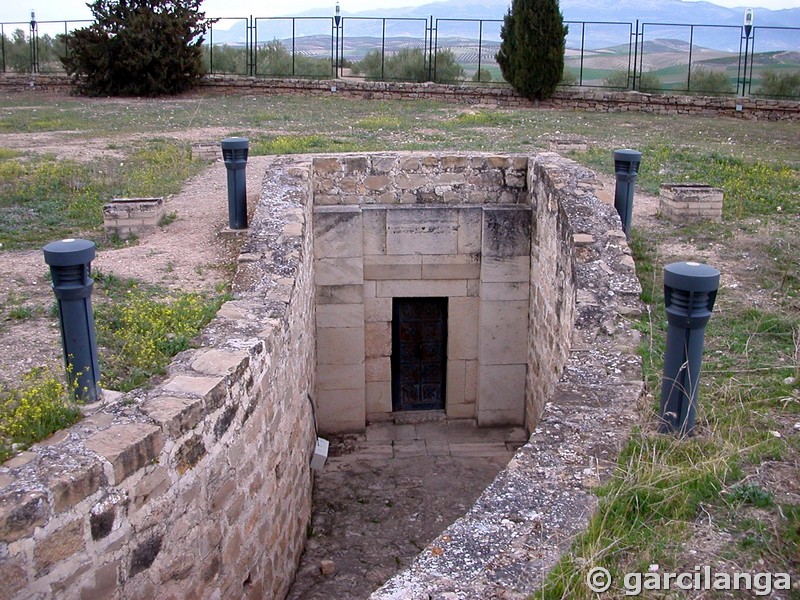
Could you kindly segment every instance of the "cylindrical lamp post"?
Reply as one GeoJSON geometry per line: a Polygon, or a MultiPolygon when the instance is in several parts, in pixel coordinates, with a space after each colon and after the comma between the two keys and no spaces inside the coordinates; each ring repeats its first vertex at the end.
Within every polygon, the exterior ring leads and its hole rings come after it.
{"type": "Polygon", "coordinates": [[[659,433],[677,433],[681,436],[692,435],[695,422],[699,379],[706,326],[711,316],[719,284],[720,272],[714,267],[694,262],[680,262],[667,265],[664,269],[664,281],[665,299],[668,326],[661,394],[659,433]]]}
{"type": "Polygon", "coordinates": [[[247,229],[246,177],[246,166],[249,149],[249,139],[234,137],[222,140],[221,145],[224,163],[227,169],[229,224],[230,230],[247,229]]]}
{"type": "Polygon", "coordinates": [[[67,372],[67,378],[76,399],[85,402],[93,402],[98,399],[99,381],[100,373],[98,364],[91,296],[94,281],[90,276],[92,261],[95,255],[95,243],[81,239],[65,239],[47,244],[43,249],[45,261],[50,267],[53,288],[58,304],[64,358],[67,372]]]}
{"type": "Polygon", "coordinates": [[[642,156],[641,152],[629,149],[614,150],[613,156],[615,164],[616,184],[614,205],[621,219],[623,228],[627,238],[630,239],[630,233],[632,218],[634,192],[635,184],[642,156]]]}

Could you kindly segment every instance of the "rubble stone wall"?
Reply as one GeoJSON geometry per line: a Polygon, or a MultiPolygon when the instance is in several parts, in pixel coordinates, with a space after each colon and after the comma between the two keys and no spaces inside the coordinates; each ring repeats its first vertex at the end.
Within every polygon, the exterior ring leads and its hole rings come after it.
{"type": "MultiPolygon", "coordinates": [[[[522,97],[508,86],[451,85],[427,83],[371,82],[356,80],[340,80],[273,79],[216,74],[206,76],[200,84],[200,91],[236,95],[254,95],[277,94],[339,96],[353,98],[386,100],[403,99],[427,99],[471,105],[484,105],[502,107],[534,107],[596,112],[642,112],[658,114],[717,116],[758,120],[800,120],[800,101],[747,97],[720,97],[660,94],[590,89],[560,89],[548,100],[535,103],[522,97]]],[[[7,93],[30,91],[65,93],[73,88],[67,76],[55,74],[20,74],[0,73],[0,91],[7,93]]]]}
{"type": "Polygon", "coordinates": [[[312,396],[315,385],[314,292],[308,168],[270,171],[240,256],[233,301],[226,302],[200,338],[198,349],[181,353],[171,365],[165,382],[148,391],[137,390],[107,403],[89,407],[87,418],[0,466],[0,597],[14,599],[79,598],[83,600],[174,598],[283,598],[291,583],[302,550],[310,515],[312,479],[309,465],[316,439],[312,396]]]}

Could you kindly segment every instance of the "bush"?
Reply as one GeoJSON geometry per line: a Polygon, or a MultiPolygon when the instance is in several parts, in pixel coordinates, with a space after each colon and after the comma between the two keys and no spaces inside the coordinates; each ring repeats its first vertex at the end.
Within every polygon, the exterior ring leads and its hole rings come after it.
{"type": "Polygon", "coordinates": [[[773,71],[765,71],[762,76],[759,88],[757,92],[760,95],[779,98],[784,97],[800,97],[800,73],[781,73],[773,71]]]}
{"type": "Polygon", "coordinates": [[[691,72],[689,91],[694,92],[714,94],[733,94],[735,91],[730,81],[724,72],[716,71],[712,71],[701,67],[691,72]]]}
{"type": "Polygon", "coordinates": [[[570,69],[565,67],[560,81],[558,85],[565,86],[575,86],[579,84],[578,77],[574,71],[570,69]]]}
{"type": "Polygon", "coordinates": [[[12,390],[0,389],[0,462],[5,461],[17,451],[25,449],[34,443],[44,439],[54,432],[66,427],[79,420],[82,414],[72,400],[69,388],[62,380],[44,369],[38,368],[22,375],[19,388],[12,390]]]}
{"type": "Polygon", "coordinates": [[[72,77],[79,92],[86,95],[149,96],[180,93],[193,87],[204,73],[202,50],[203,35],[210,24],[199,9],[202,0],[96,0],[90,6],[96,21],[89,27],[77,30],[67,37],[67,43],[71,50],[71,55],[61,59],[66,71],[72,77]]]}
{"type": "MultiPolygon", "coordinates": [[[[418,48],[410,49],[405,48],[395,54],[382,57],[380,50],[375,50],[368,53],[363,60],[353,66],[353,74],[364,74],[367,79],[374,80],[393,80],[415,82],[424,82],[430,80],[428,65],[423,50],[418,48]]],[[[453,81],[464,78],[464,70],[456,61],[454,53],[450,50],[441,50],[436,53],[433,81],[441,83],[453,81]]]]}
{"type": "Polygon", "coordinates": [[[505,17],[501,30],[501,46],[496,58],[505,79],[523,96],[532,100],[548,98],[553,94],[563,75],[565,43],[568,27],[563,24],[563,17],[559,9],[558,0],[513,0],[512,5],[505,17]]]}
{"type": "Polygon", "coordinates": [[[473,74],[472,79],[473,82],[478,82],[487,83],[492,81],[492,77],[491,73],[488,69],[482,68],[478,70],[473,74]]]}
{"type": "MultiPolygon", "coordinates": [[[[636,89],[642,92],[655,92],[663,89],[663,84],[658,76],[651,72],[643,72],[638,75],[636,89]]],[[[624,90],[631,90],[631,80],[626,71],[615,71],[604,80],[604,86],[624,90]]]]}

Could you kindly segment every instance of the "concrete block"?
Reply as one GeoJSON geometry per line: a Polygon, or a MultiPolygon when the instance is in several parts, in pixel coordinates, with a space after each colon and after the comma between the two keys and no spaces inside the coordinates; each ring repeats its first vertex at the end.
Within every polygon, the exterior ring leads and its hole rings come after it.
{"type": "Polygon", "coordinates": [[[418,206],[411,210],[404,208],[391,209],[387,211],[387,253],[391,255],[420,254],[458,254],[458,210],[446,208],[431,208],[418,206]]]}
{"type": "Polygon", "coordinates": [[[467,295],[467,280],[422,280],[418,281],[406,280],[397,281],[377,281],[377,297],[459,297],[467,295]]]}
{"type": "Polygon", "coordinates": [[[363,261],[362,257],[354,257],[352,258],[323,258],[315,260],[315,274],[314,278],[317,285],[352,285],[363,283],[364,278],[363,261]]]}
{"type": "Polygon", "coordinates": [[[360,364],[364,362],[364,341],[365,337],[364,326],[349,328],[323,328],[317,329],[317,357],[318,365],[329,364],[329,365],[360,364]]]}
{"type": "Polygon", "coordinates": [[[447,356],[451,359],[475,359],[478,355],[479,310],[480,302],[479,298],[461,297],[450,297],[448,303],[448,323],[447,356]]]}
{"type": "Polygon", "coordinates": [[[448,403],[446,411],[448,418],[453,419],[471,419],[475,418],[475,403],[453,404],[448,403]]]}
{"type": "Polygon", "coordinates": [[[316,300],[317,310],[321,305],[330,304],[350,304],[363,303],[365,296],[365,286],[362,284],[355,284],[351,285],[316,285],[316,300]]]}
{"type": "Polygon", "coordinates": [[[507,365],[526,362],[527,353],[528,331],[528,312],[529,306],[527,301],[507,301],[505,302],[481,302],[480,306],[479,341],[479,358],[481,365],[507,365]]]}
{"type": "Polygon", "coordinates": [[[118,484],[139,469],[149,464],[158,457],[164,444],[161,428],[149,424],[139,423],[131,423],[116,426],[93,435],[86,440],[86,447],[100,455],[110,462],[114,470],[115,484],[118,484]]]}
{"type": "Polygon", "coordinates": [[[526,379],[526,367],[523,363],[519,365],[480,365],[479,369],[478,410],[477,410],[479,425],[500,423],[491,421],[495,417],[491,417],[491,413],[502,413],[508,420],[505,424],[523,425],[526,379]]]}
{"type": "Polygon", "coordinates": [[[314,254],[316,258],[354,257],[361,256],[363,252],[363,246],[362,214],[359,206],[338,206],[332,207],[318,206],[314,208],[313,219],[314,245],[314,254]]]}
{"type": "Polygon", "coordinates": [[[477,360],[467,360],[465,363],[465,402],[472,403],[474,404],[477,400],[478,394],[478,381],[479,365],[477,360]]]}
{"type": "Polygon", "coordinates": [[[365,313],[364,304],[324,304],[316,307],[316,325],[319,328],[332,327],[359,327],[363,326],[365,318],[365,313]]]}

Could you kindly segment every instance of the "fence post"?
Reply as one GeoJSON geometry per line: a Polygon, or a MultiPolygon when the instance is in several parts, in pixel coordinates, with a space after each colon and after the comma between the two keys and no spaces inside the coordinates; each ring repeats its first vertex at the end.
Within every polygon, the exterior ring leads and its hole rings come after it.
{"type": "Polygon", "coordinates": [[[636,90],[636,85],[637,63],[639,59],[638,54],[639,56],[639,21],[638,18],[635,22],[634,43],[633,67],[632,76],[629,71],[629,79],[631,82],[631,90],[636,90]]]}

